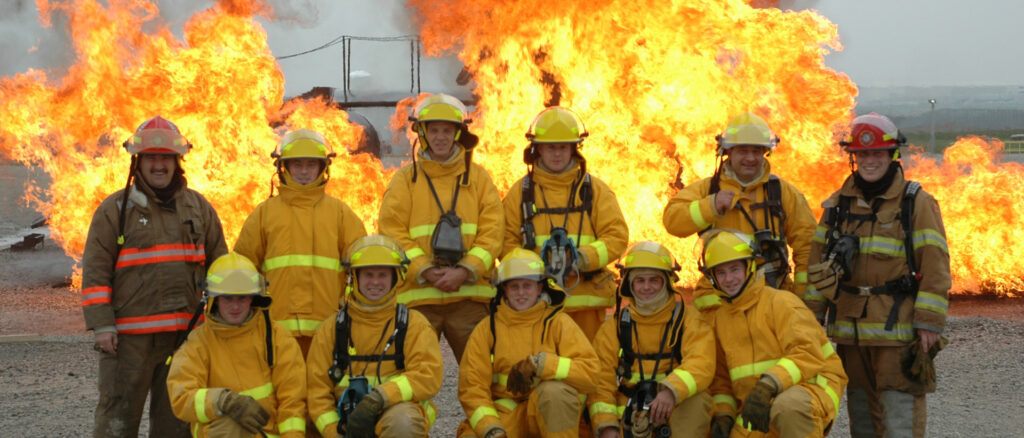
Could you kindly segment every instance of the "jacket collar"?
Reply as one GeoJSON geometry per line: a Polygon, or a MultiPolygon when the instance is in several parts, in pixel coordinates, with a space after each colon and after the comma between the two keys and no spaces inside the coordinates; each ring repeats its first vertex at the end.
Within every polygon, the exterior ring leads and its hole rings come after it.
{"type": "Polygon", "coordinates": [[[281,184],[278,188],[280,198],[289,205],[296,206],[311,206],[316,204],[325,194],[325,184],[311,187],[292,187],[286,184],[281,184]]]}
{"type": "MultiPolygon", "coordinates": [[[[902,171],[897,171],[890,186],[879,198],[888,200],[902,195],[906,181],[902,171]]],[[[864,200],[863,194],[857,188],[855,184],[853,175],[851,173],[844,182],[839,192],[840,195],[864,200]]]]}
{"type": "Polygon", "coordinates": [[[534,168],[533,173],[534,180],[537,184],[550,187],[565,186],[570,186],[579,178],[579,163],[574,159],[566,169],[559,173],[553,173],[548,170],[538,163],[534,168]]]}
{"type": "Polygon", "coordinates": [[[745,190],[750,187],[759,187],[767,182],[771,175],[770,162],[766,159],[764,162],[761,173],[758,178],[755,178],[752,182],[744,183],[740,181],[732,169],[730,164],[726,163],[723,164],[722,173],[722,177],[723,181],[729,181],[745,190]]]}
{"type": "Polygon", "coordinates": [[[443,162],[439,162],[431,159],[425,151],[420,151],[419,154],[420,159],[417,163],[424,172],[432,178],[435,178],[461,174],[466,171],[464,160],[466,150],[457,144],[458,151],[449,159],[443,162]]]}

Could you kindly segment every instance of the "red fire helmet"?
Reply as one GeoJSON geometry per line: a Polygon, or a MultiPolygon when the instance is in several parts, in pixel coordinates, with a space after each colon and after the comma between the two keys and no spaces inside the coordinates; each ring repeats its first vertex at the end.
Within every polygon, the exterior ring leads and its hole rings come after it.
{"type": "Polygon", "coordinates": [[[851,135],[848,139],[840,143],[849,152],[872,150],[892,150],[905,145],[906,140],[898,130],[893,122],[885,116],[873,112],[856,117],[852,124],[851,135]]]}
{"type": "Polygon", "coordinates": [[[165,154],[184,155],[193,147],[184,137],[176,125],[158,115],[140,124],[132,137],[125,141],[123,145],[127,151],[133,155],[142,154],[165,154]]]}

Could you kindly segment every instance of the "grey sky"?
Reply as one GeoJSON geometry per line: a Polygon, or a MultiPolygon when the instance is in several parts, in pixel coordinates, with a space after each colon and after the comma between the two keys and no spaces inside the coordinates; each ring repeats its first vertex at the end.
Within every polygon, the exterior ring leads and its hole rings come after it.
{"type": "MultiPolygon", "coordinates": [[[[1024,58],[1015,47],[1024,39],[1024,2],[1013,0],[979,0],[970,2],[950,0],[783,0],[782,8],[815,9],[838,25],[844,50],[827,56],[828,65],[847,74],[860,86],[1005,85],[1024,85],[1024,58]]],[[[281,20],[265,24],[269,46],[275,55],[282,56],[314,48],[342,34],[381,37],[415,33],[404,0],[273,0],[281,20]]],[[[0,76],[8,76],[33,68],[50,69],[66,67],[69,53],[66,36],[55,28],[43,29],[38,25],[34,2],[27,0],[4,0],[0,5],[0,76]]],[[[401,43],[358,43],[353,49],[352,69],[370,73],[354,80],[353,91],[374,92],[409,90],[409,49],[401,43]]],[[[338,45],[309,55],[280,61],[286,80],[286,94],[297,94],[317,85],[341,87],[342,47],[338,45]]],[[[452,59],[424,60],[422,78],[424,91],[448,87],[460,66],[452,59]]],[[[179,35],[181,26],[194,11],[212,4],[210,0],[160,0],[163,17],[179,35]]]]}

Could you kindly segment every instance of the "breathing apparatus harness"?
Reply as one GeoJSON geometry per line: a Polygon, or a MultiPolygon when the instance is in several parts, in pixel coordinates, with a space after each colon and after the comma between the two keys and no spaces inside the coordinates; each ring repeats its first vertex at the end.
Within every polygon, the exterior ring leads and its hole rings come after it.
{"type": "MultiPolygon", "coordinates": [[[[641,354],[634,350],[632,341],[635,336],[639,341],[639,335],[635,323],[632,319],[628,308],[624,308],[619,311],[617,335],[620,347],[620,355],[616,371],[618,391],[628,397],[627,403],[622,418],[625,426],[630,427],[624,430],[624,437],[633,438],[633,412],[649,411],[649,405],[658,394],[658,383],[655,378],[661,360],[666,359],[673,365],[681,362],[681,350],[683,331],[683,306],[676,301],[671,318],[666,322],[657,353],[641,354]],[[628,381],[632,378],[634,362],[639,366],[639,382],[630,388],[624,385],[623,380],[628,381]],[[651,375],[645,375],[642,360],[655,360],[651,375]],[[671,347],[666,351],[666,344],[671,347]]],[[[667,424],[654,427],[653,436],[671,436],[671,430],[667,424]]]]}
{"type": "Polygon", "coordinates": [[[451,202],[451,208],[446,211],[441,202],[429,175],[424,173],[427,182],[437,206],[442,213],[433,231],[430,242],[433,255],[433,263],[438,266],[453,267],[460,261],[466,252],[461,231],[462,220],[456,213],[457,200],[462,184],[457,182],[451,202]]]}
{"type": "MultiPolygon", "coordinates": [[[[840,285],[838,290],[858,296],[885,295],[892,296],[894,302],[885,324],[885,330],[891,331],[898,318],[900,306],[906,298],[917,294],[921,277],[915,258],[913,242],[913,213],[916,196],[921,187],[917,181],[907,181],[904,187],[900,210],[900,218],[903,234],[903,242],[909,273],[878,286],[858,286],[840,285]]],[[[823,223],[828,224],[829,231],[826,235],[825,252],[827,258],[837,258],[851,260],[858,249],[860,239],[854,234],[840,233],[839,228],[843,223],[857,221],[854,231],[866,222],[876,222],[878,209],[884,200],[878,197],[873,201],[870,214],[850,214],[850,207],[853,197],[840,195],[838,205],[824,211],[823,223]]],[[[835,318],[834,303],[831,303],[829,314],[829,322],[834,324],[835,318]]],[[[848,280],[852,269],[852,264],[844,266],[845,272],[842,280],[848,280]]]]}
{"type": "MultiPolygon", "coordinates": [[[[408,326],[408,309],[404,304],[398,303],[395,310],[394,327],[380,354],[357,355],[351,339],[351,321],[347,313],[347,305],[338,312],[335,322],[335,340],[333,352],[333,362],[327,373],[334,384],[338,384],[346,375],[346,369],[349,377],[349,383],[336,404],[336,409],[340,419],[337,425],[337,432],[344,435],[348,417],[362,399],[372,388],[365,375],[370,362],[376,361],[376,382],[381,382],[380,372],[383,361],[387,360],[394,361],[396,369],[401,370],[405,369],[404,344],[408,326]],[[356,376],[352,369],[352,361],[367,362],[360,374],[356,376]],[[386,353],[395,344],[395,352],[391,354],[386,353]]],[[[377,342],[378,347],[387,334],[391,324],[389,320],[377,342]]]]}
{"type": "MultiPolygon", "coordinates": [[[[491,333],[492,341],[490,345],[490,359],[493,366],[494,361],[495,349],[497,342],[496,324],[495,322],[499,304],[504,294],[500,284],[498,284],[496,293],[489,303],[489,326],[491,333]]],[[[542,322],[541,343],[545,341],[548,327],[551,321],[558,312],[562,310],[564,299],[556,304],[552,303],[550,312],[544,317],[542,322]]],[[[547,282],[554,281],[549,278],[542,281],[542,291],[545,292],[553,288],[547,282]]],[[[550,298],[553,295],[549,293],[550,298]]]]}
{"type": "Polygon", "coordinates": [[[541,194],[545,208],[536,208],[536,185],[533,180],[533,166],[531,165],[522,183],[522,200],[521,204],[522,222],[520,229],[523,248],[532,250],[536,248],[536,234],[533,218],[540,214],[555,215],[560,214],[564,216],[562,226],[556,227],[549,216],[550,235],[541,248],[540,255],[545,264],[545,272],[555,279],[556,283],[567,290],[573,289],[583,280],[589,280],[596,272],[581,272],[578,266],[579,256],[577,248],[582,234],[584,218],[592,215],[593,205],[593,188],[590,174],[586,170],[585,162],[579,154],[575,154],[580,161],[580,169],[570,188],[570,192],[566,207],[550,208],[541,186],[541,194]],[[567,229],[568,220],[571,213],[580,213],[580,217],[576,239],[572,239],[567,229]],[[574,270],[577,274],[577,282],[570,286],[565,285],[566,278],[574,270]],[[575,206],[578,192],[580,204],[575,206]]]}

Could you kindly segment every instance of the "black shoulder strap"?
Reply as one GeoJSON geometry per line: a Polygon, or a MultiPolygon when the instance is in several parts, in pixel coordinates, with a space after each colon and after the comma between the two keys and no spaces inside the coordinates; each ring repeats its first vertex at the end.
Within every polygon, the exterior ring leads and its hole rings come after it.
{"type": "Polygon", "coordinates": [[[901,208],[901,219],[904,236],[904,243],[907,261],[912,276],[917,277],[917,267],[914,253],[913,240],[913,219],[914,207],[916,196],[921,187],[919,183],[915,181],[908,181],[905,187],[901,208]]]}
{"type": "Polygon", "coordinates": [[[635,361],[636,357],[632,344],[632,327],[633,323],[628,308],[621,309],[618,325],[618,338],[621,352],[617,372],[619,378],[629,380],[632,375],[632,368],[635,361]]]}
{"type": "Polygon", "coordinates": [[[522,219],[520,230],[522,241],[522,246],[526,249],[535,249],[536,245],[536,234],[532,219],[537,213],[535,201],[535,191],[532,179],[532,172],[528,172],[526,176],[523,178],[522,189],[521,211],[522,219]]]}
{"type": "Polygon", "coordinates": [[[335,342],[333,354],[333,365],[343,371],[347,370],[349,366],[348,344],[350,336],[350,323],[347,313],[347,306],[343,306],[337,315],[335,323],[335,342]]]}
{"type": "Polygon", "coordinates": [[[268,365],[272,369],[274,365],[273,338],[273,327],[269,315],[269,310],[265,308],[260,311],[262,312],[266,328],[266,341],[267,353],[266,353],[268,365]]]}
{"type": "Polygon", "coordinates": [[[673,317],[675,318],[672,329],[673,337],[671,341],[672,349],[672,354],[676,364],[681,364],[682,361],[681,350],[683,334],[683,324],[685,308],[680,302],[676,302],[676,308],[673,313],[673,317]]]}
{"type": "Polygon", "coordinates": [[[397,303],[396,308],[395,321],[397,330],[395,342],[396,352],[395,363],[396,369],[405,369],[404,354],[404,345],[408,324],[408,309],[403,303],[397,303]]]}

